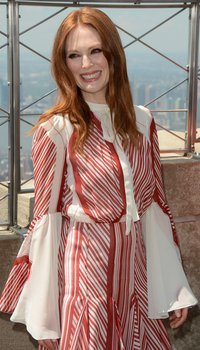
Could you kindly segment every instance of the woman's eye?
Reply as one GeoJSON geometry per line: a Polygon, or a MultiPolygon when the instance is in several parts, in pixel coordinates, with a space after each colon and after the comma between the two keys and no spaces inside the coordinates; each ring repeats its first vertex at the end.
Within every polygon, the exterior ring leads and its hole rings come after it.
{"type": "Polygon", "coordinates": [[[91,54],[94,54],[102,52],[102,49],[98,48],[94,48],[96,49],[92,49],[91,54]]]}
{"type": "Polygon", "coordinates": [[[73,59],[80,57],[79,56],[79,55],[75,53],[72,53],[68,55],[68,58],[73,59]]]}

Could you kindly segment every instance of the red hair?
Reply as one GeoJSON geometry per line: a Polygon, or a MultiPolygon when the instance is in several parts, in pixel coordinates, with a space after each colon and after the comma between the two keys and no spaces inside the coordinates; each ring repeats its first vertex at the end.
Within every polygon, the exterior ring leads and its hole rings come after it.
{"type": "Polygon", "coordinates": [[[56,114],[67,115],[77,132],[77,141],[76,148],[82,148],[84,142],[88,135],[91,118],[91,113],[87,104],[84,100],[81,92],[79,88],[76,84],[75,80],[66,63],[66,40],[70,32],[79,24],[92,26],[99,33],[102,43],[102,50],[108,62],[109,68],[109,81],[106,94],[106,100],[112,115],[114,115],[114,124],[115,130],[122,138],[126,144],[129,139],[136,144],[138,139],[139,133],[136,126],[136,121],[135,114],[130,87],[128,79],[125,54],[118,32],[114,24],[108,16],[103,12],[97,9],[86,7],[71,13],[63,20],[57,32],[54,43],[52,54],[52,73],[58,87],[58,99],[56,104],[41,116],[35,128],[40,124],[56,114]]]}

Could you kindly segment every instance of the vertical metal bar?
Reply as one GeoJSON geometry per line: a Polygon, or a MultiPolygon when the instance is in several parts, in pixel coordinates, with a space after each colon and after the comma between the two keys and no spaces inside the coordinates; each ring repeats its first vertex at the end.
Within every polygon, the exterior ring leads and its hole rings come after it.
{"type": "Polygon", "coordinates": [[[20,73],[19,50],[19,6],[18,2],[14,0],[15,5],[14,6],[14,11],[13,16],[14,14],[13,33],[13,96],[14,102],[13,100],[14,106],[13,110],[14,122],[14,198],[13,202],[14,208],[13,207],[14,220],[14,224],[17,224],[17,214],[18,194],[20,190],[20,182],[21,184],[20,177],[20,73]]]}
{"type": "Polygon", "coordinates": [[[187,101],[188,107],[187,120],[186,131],[185,148],[188,149],[189,152],[191,152],[191,114],[190,105],[189,101],[191,100],[191,92],[190,88],[189,88],[191,84],[189,84],[189,78],[191,54],[190,55],[191,49],[191,7],[189,10],[189,16],[188,21],[189,19],[188,28],[189,32],[188,37],[188,57],[187,74],[188,78],[187,87],[187,101]]]}
{"type": "Polygon", "coordinates": [[[12,1],[8,1],[8,15],[7,13],[8,19],[7,25],[8,27],[8,56],[7,54],[8,62],[8,74],[9,96],[9,112],[8,135],[8,147],[9,151],[8,155],[9,159],[9,190],[8,188],[9,200],[8,207],[9,223],[12,227],[14,223],[13,216],[13,204],[14,182],[14,146],[13,148],[14,142],[14,138],[13,115],[13,88],[12,90],[13,82],[13,73],[12,60],[13,62],[12,55],[12,27],[13,7],[13,3],[10,2],[12,1]]]}
{"type": "Polygon", "coordinates": [[[194,146],[196,139],[196,134],[197,112],[197,101],[198,79],[198,56],[199,34],[199,4],[197,3],[192,5],[190,16],[190,36],[189,41],[190,39],[189,52],[189,72],[188,95],[188,123],[187,127],[188,131],[188,138],[187,142],[188,144],[188,148],[190,152],[194,151],[194,146]]]}
{"type": "Polygon", "coordinates": [[[10,216],[10,223],[12,226],[17,224],[17,197],[19,189],[20,179],[20,136],[19,123],[20,117],[19,112],[20,108],[19,103],[20,99],[20,95],[19,66],[19,21],[18,4],[13,0],[8,0],[8,30],[9,38],[8,61],[8,69],[10,89],[10,116],[9,129],[10,167],[10,202],[9,206],[10,216]]]}

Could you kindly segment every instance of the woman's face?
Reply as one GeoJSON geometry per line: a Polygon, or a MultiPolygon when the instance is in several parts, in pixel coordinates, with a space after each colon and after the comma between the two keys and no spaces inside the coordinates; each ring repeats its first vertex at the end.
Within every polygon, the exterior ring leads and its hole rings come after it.
{"type": "Polygon", "coordinates": [[[97,31],[92,26],[88,25],[79,25],[71,31],[67,37],[66,44],[67,64],[75,79],[77,86],[81,89],[84,99],[89,102],[100,103],[106,103],[106,89],[108,84],[109,78],[109,68],[107,60],[104,55],[102,51],[102,44],[101,39],[97,31]]]}

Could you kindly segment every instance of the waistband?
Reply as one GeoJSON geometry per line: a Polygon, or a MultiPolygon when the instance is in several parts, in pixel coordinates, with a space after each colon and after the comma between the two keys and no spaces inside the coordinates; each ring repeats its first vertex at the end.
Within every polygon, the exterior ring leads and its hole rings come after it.
{"type": "Polygon", "coordinates": [[[75,222],[86,223],[94,223],[98,224],[99,223],[113,223],[122,222],[126,222],[126,215],[124,215],[117,221],[102,221],[94,220],[88,216],[88,215],[84,213],[80,213],[74,214],[68,212],[68,217],[75,222]]]}

